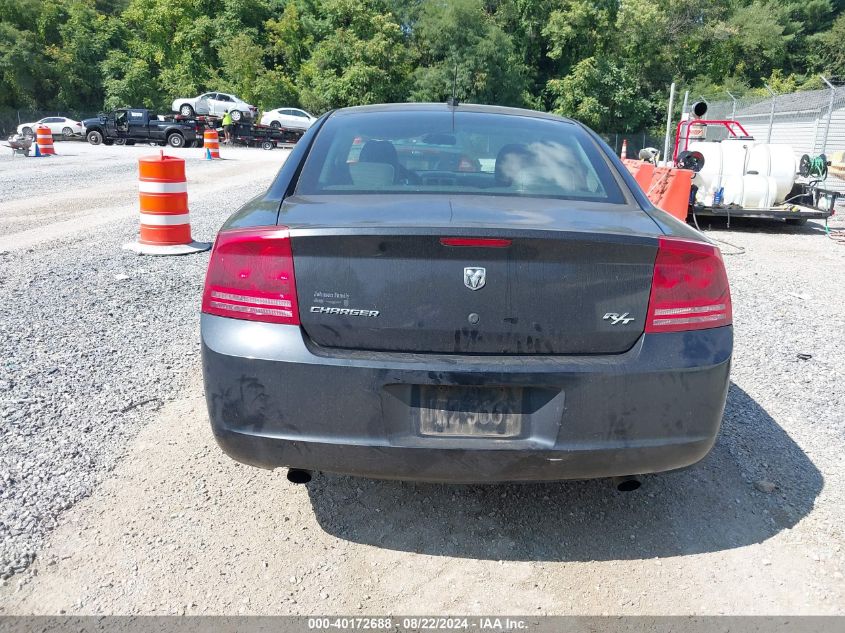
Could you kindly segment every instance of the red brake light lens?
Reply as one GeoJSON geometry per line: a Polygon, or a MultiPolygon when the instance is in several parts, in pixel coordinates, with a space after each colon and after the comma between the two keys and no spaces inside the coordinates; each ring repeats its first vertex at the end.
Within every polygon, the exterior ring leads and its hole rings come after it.
{"type": "Polygon", "coordinates": [[[221,232],[218,236],[212,252],[207,273],[202,305],[202,313],[232,318],[266,322],[300,325],[291,246],[288,227],[262,227],[221,232]]]}
{"type": "Polygon", "coordinates": [[[510,246],[513,241],[509,239],[495,238],[440,238],[440,243],[445,246],[456,247],[479,247],[502,248],[510,246]]]}
{"type": "Polygon", "coordinates": [[[661,237],[655,264],[645,332],[649,333],[685,331],[720,327],[732,324],[732,306],[728,281],[720,250],[711,244],[673,238],[661,237]]]}

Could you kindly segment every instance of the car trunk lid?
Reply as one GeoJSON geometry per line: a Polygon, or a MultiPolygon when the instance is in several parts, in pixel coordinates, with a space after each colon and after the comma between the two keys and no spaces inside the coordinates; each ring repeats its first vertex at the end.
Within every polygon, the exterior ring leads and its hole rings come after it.
{"type": "MultiPolygon", "coordinates": [[[[302,326],[313,343],[327,347],[395,352],[483,354],[614,354],[629,350],[643,332],[657,244],[654,226],[644,213],[625,207],[610,215],[598,208],[578,211],[558,202],[477,199],[379,202],[381,208],[367,208],[363,200],[331,205],[331,215],[321,214],[330,224],[318,226],[315,220],[297,224],[304,205],[314,205],[317,200],[291,200],[283,209],[280,223],[290,226],[302,326]],[[622,212],[637,219],[618,220],[622,212]],[[343,216],[345,226],[334,225],[343,216]]],[[[312,218],[321,215],[312,207],[312,218]]]]}

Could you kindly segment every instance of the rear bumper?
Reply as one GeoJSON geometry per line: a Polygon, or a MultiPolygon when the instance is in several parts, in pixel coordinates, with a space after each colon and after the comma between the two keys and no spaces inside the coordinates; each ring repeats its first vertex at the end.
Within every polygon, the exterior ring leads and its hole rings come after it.
{"type": "Polygon", "coordinates": [[[213,432],[224,451],[236,460],[263,468],[290,467],[379,478],[453,482],[521,481],[603,477],[651,473],[688,466],[704,457],[713,445],[720,425],[728,386],[733,328],[644,336],[624,355],[583,357],[499,357],[378,353],[319,349],[308,341],[299,327],[257,323],[202,315],[202,351],[206,395],[213,432]],[[525,415],[526,434],[516,439],[423,437],[415,424],[413,393],[416,385],[478,385],[519,386],[538,394],[537,406],[525,415]]]}

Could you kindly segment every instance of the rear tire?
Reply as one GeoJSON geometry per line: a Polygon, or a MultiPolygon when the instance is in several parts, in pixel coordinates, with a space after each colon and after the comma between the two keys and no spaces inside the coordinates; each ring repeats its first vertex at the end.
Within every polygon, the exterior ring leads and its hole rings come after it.
{"type": "Polygon", "coordinates": [[[119,138],[114,140],[114,144],[117,145],[121,146],[126,144],[126,140],[122,138],[119,138]]]}
{"type": "Polygon", "coordinates": [[[89,144],[94,145],[99,145],[103,143],[104,139],[102,133],[96,130],[91,130],[93,131],[89,131],[86,137],[89,144]]]}
{"type": "Polygon", "coordinates": [[[271,127],[274,129],[281,129],[281,123],[278,121],[272,121],[271,123],[271,127]]]}
{"type": "Polygon", "coordinates": [[[261,145],[262,149],[266,150],[270,150],[274,149],[275,145],[276,144],[272,141],[263,141],[261,145]]]}
{"type": "Polygon", "coordinates": [[[33,129],[29,127],[24,127],[21,132],[24,137],[31,137],[35,134],[33,134],[33,129]]]}
{"type": "Polygon", "coordinates": [[[181,134],[177,133],[171,133],[167,138],[167,144],[174,148],[179,148],[184,147],[185,143],[185,139],[181,134]]]}
{"type": "Polygon", "coordinates": [[[189,117],[193,117],[195,114],[193,107],[189,104],[184,104],[179,107],[179,112],[182,116],[189,117]]]}
{"type": "Polygon", "coordinates": [[[73,136],[73,132],[71,128],[69,127],[64,127],[62,130],[62,135],[64,139],[69,139],[73,136]]]}
{"type": "Polygon", "coordinates": [[[241,112],[237,110],[234,110],[230,112],[230,116],[231,116],[233,122],[239,122],[242,120],[243,116],[241,112]]]}

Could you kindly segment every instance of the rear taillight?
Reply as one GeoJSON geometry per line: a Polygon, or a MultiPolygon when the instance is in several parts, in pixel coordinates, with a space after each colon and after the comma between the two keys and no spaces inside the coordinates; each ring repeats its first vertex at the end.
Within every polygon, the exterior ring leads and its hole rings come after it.
{"type": "Polygon", "coordinates": [[[732,307],[729,286],[723,261],[719,249],[711,244],[664,237],[659,239],[659,248],[654,267],[654,271],[645,332],[650,333],[683,331],[720,327],[732,324],[732,307]]]}
{"type": "Polygon", "coordinates": [[[202,305],[202,313],[239,319],[296,325],[300,324],[298,311],[292,253],[289,232],[286,227],[264,227],[220,232],[211,255],[207,273],[202,305]]]}

